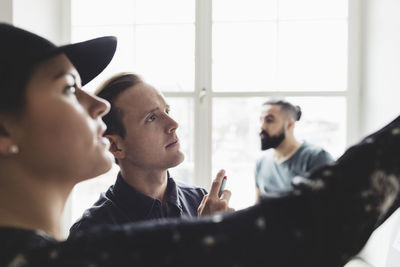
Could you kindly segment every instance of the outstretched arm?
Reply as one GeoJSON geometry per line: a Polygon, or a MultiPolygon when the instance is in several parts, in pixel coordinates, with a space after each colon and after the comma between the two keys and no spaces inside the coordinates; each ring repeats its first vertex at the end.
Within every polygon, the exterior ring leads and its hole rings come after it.
{"type": "Polygon", "coordinates": [[[234,213],[214,215],[197,220],[172,220],[128,225],[116,228],[98,228],[81,236],[77,235],[64,243],[49,243],[41,248],[27,250],[13,259],[30,263],[22,266],[120,266],[296,266],[342,266],[361,249],[374,229],[378,226],[395,210],[399,207],[400,183],[400,117],[389,125],[348,150],[335,164],[323,167],[306,178],[296,178],[294,191],[264,198],[257,205],[234,213]]]}

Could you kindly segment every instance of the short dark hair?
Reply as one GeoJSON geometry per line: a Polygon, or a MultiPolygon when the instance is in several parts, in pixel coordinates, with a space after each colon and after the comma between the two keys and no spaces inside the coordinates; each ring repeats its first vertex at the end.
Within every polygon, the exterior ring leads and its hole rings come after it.
{"type": "Polygon", "coordinates": [[[298,105],[294,105],[291,103],[283,99],[272,99],[267,101],[262,105],[278,105],[282,107],[280,108],[296,121],[299,121],[301,117],[302,113],[301,109],[298,105]]]}
{"type": "Polygon", "coordinates": [[[123,92],[129,88],[144,81],[137,75],[132,73],[120,73],[108,79],[102,86],[101,85],[95,93],[98,96],[110,102],[111,105],[110,112],[102,118],[107,127],[105,134],[117,134],[124,138],[126,133],[126,130],[122,122],[123,112],[122,110],[115,106],[114,102],[117,97],[123,92]]]}

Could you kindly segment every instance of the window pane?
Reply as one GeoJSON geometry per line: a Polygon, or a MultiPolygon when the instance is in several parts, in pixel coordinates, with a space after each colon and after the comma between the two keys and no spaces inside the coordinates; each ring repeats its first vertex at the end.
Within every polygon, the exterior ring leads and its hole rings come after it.
{"type": "Polygon", "coordinates": [[[161,0],[136,0],[136,4],[135,8],[136,12],[136,24],[157,23],[194,23],[195,19],[195,0],[167,0],[169,1],[161,0]]]}
{"type": "Polygon", "coordinates": [[[110,171],[102,175],[92,179],[81,182],[76,185],[73,190],[71,202],[72,208],[71,223],[74,223],[77,219],[81,217],[86,209],[90,208],[99,197],[101,193],[106,191],[110,185],[114,184],[119,170],[119,167],[115,163],[110,171]]]}
{"type": "Polygon", "coordinates": [[[255,186],[253,177],[255,162],[259,154],[260,146],[260,142],[258,137],[260,109],[263,99],[259,98],[218,98],[213,100],[212,143],[212,171],[213,175],[220,169],[225,169],[228,178],[227,189],[232,190],[232,197],[229,204],[236,209],[244,208],[254,203],[255,199],[255,186]]]}
{"type": "Polygon", "coordinates": [[[312,19],[335,18],[347,18],[347,9],[348,1],[346,0],[286,0],[279,0],[279,19],[312,19]]]}
{"type": "Polygon", "coordinates": [[[72,25],[94,25],[107,25],[130,24],[134,23],[134,17],[135,11],[134,4],[134,0],[112,0],[114,1],[106,0],[71,0],[71,21],[72,25]]]}
{"type": "Polygon", "coordinates": [[[345,97],[288,97],[287,100],[292,103],[300,106],[302,110],[302,117],[296,124],[295,135],[298,140],[304,140],[322,147],[330,153],[335,158],[339,157],[344,152],[346,145],[347,117],[347,107],[345,97]]]}
{"type": "Polygon", "coordinates": [[[342,91],[347,90],[347,11],[348,0],[307,0],[303,1],[293,0],[279,0],[273,1],[213,0],[212,85],[214,91],[259,91],[278,90],[301,91],[342,91]],[[279,17],[275,14],[279,9],[279,17]]]}
{"type": "Polygon", "coordinates": [[[71,18],[72,25],[109,25],[128,24],[165,23],[194,23],[195,10],[194,8],[195,0],[130,0],[71,0],[72,15],[71,18]]]}
{"type": "Polygon", "coordinates": [[[135,35],[136,45],[135,58],[136,66],[135,70],[143,76],[145,80],[163,91],[194,91],[194,24],[183,24],[181,25],[161,25],[137,26],[135,35]]]}
{"type": "Polygon", "coordinates": [[[194,146],[193,142],[194,138],[194,113],[193,98],[185,98],[167,97],[167,103],[171,106],[170,115],[180,124],[177,130],[177,134],[180,141],[181,149],[185,156],[185,160],[181,164],[176,167],[170,169],[170,172],[173,178],[184,183],[189,184],[194,184],[194,152],[193,150],[194,146]]]}
{"type": "Polygon", "coordinates": [[[72,42],[82,41],[97,37],[108,35],[112,35],[117,37],[118,41],[117,50],[115,55],[109,66],[102,73],[86,86],[85,85],[85,90],[92,92],[94,92],[100,84],[110,77],[116,73],[121,72],[134,71],[134,53],[135,49],[134,38],[134,28],[130,26],[91,26],[89,27],[74,27],[72,34],[72,42]]]}
{"type": "Polygon", "coordinates": [[[276,19],[277,15],[277,0],[212,0],[213,6],[212,5],[213,14],[213,21],[246,21],[265,20],[276,19]]]}
{"type": "Polygon", "coordinates": [[[328,91],[326,90],[342,91],[347,89],[347,21],[322,21],[316,22],[312,21],[302,22],[297,21],[295,22],[282,22],[279,26],[279,45],[278,64],[279,88],[283,90],[328,91]]]}
{"type": "Polygon", "coordinates": [[[243,24],[237,23],[219,23],[213,25],[213,47],[212,86],[214,91],[251,91],[270,90],[274,88],[276,59],[277,48],[276,47],[276,25],[273,21],[263,23],[247,23],[243,24]]]}
{"type": "Polygon", "coordinates": [[[107,70],[90,85],[86,89],[92,91],[105,78],[116,72],[131,71],[138,73],[148,82],[165,91],[194,91],[194,59],[195,51],[194,0],[173,0],[169,1],[153,0],[120,0],[116,2],[103,0],[97,1],[83,0],[81,5],[81,1],[73,0],[71,8],[72,18],[72,41],[74,42],[104,35],[116,35],[118,39],[117,53],[107,70]],[[91,12],[94,5],[97,12],[91,12]]]}
{"type": "MultiPolygon", "coordinates": [[[[268,99],[262,98],[218,98],[213,100],[213,115],[212,152],[213,174],[221,168],[225,169],[228,177],[227,187],[232,191],[231,205],[237,209],[251,205],[254,201],[255,195],[254,169],[256,160],[260,155],[260,140],[258,135],[260,130],[260,119],[261,105],[268,99]]],[[[339,156],[344,150],[345,146],[346,120],[346,103],[344,97],[297,97],[286,99],[300,106],[303,111],[302,119],[296,124],[295,136],[300,140],[304,140],[322,147],[328,151],[335,157],[339,156]]]]}
{"type": "Polygon", "coordinates": [[[81,27],[75,26],[72,32],[72,41],[76,42],[107,35],[112,35],[117,37],[118,41],[117,51],[112,61],[105,71],[101,74],[84,89],[93,92],[105,79],[118,72],[125,72],[129,71],[139,73],[147,82],[164,91],[194,91],[194,25],[174,25],[170,26],[139,26],[135,28],[134,26],[101,26],[81,27]]]}

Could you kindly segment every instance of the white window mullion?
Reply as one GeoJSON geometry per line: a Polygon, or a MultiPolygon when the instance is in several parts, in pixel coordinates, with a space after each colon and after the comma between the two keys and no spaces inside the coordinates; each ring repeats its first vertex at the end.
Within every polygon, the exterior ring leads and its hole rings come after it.
{"type": "Polygon", "coordinates": [[[347,146],[348,146],[354,143],[359,139],[360,131],[360,81],[360,55],[361,51],[360,46],[361,32],[360,28],[361,4],[359,0],[348,1],[348,55],[347,86],[348,93],[347,104],[347,146]]]}
{"type": "Polygon", "coordinates": [[[214,97],[262,97],[266,98],[277,97],[312,97],[316,96],[327,97],[346,97],[349,95],[347,91],[262,91],[256,92],[258,91],[248,92],[244,91],[242,92],[212,92],[211,96],[214,97]]]}
{"type": "Polygon", "coordinates": [[[61,39],[61,43],[64,44],[71,43],[71,0],[63,0],[62,3],[62,7],[63,11],[61,15],[61,20],[62,20],[61,24],[62,26],[61,39]]]}
{"type": "Polygon", "coordinates": [[[209,188],[210,184],[211,170],[211,148],[212,110],[211,87],[211,63],[212,13],[212,0],[196,0],[196,13],[195,58],[195,97],[194,101],[195,111],[195,132],[194,136],[195,140],[194,144],[195,158],[195,171],[194,183],[199,186],[209,188]]]}

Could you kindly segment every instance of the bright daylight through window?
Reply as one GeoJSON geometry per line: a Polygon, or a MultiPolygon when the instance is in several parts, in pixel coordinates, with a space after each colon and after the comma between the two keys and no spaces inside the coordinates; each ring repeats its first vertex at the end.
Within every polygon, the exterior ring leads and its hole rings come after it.
{"type": "MultiPolygon", "coordinates": [[[[227,186],[233,193],[231,204],[236,210],[251,205],[255,195],[254,172],[255,162],[260,153],[259,122],[261,104],[271,97],[283,97],[302,107],[303,116],[296,127],[297,139],[305,139],[324,148],[337,158],[344,150],[346,145],[349,100],[348,75],[348,1],[343,0],[115,0],[71,0],[71,41],[75,42],[98,36],[115,35],[119,41],[116,56],[107,71],[86,87],[92,92],[104,80],[117,72],[127,71],[139,74],[149,83],[163,91],[172,108],[171,113],[180,124],[178,131],[186,161],[171,170],[173,177],[187,183],[205,186],[220,168],[224,168],[229,178],[227,186]],[[95,4],[96,12],[91,9],[95,4]]],[[[77,219],[115,179],[118,167],[114,166],[113,170],[101,178],[81,183],[74,190],[72,201],[72,221],[77,219]]]]}

